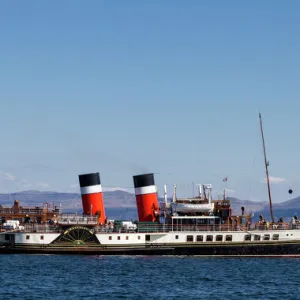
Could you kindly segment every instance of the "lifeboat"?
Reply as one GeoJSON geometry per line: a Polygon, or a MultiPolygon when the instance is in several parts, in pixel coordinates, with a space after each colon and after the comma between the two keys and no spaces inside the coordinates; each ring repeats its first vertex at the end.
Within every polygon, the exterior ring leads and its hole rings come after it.
{"type": "Polygon", "coordinates": [[[177,212],[212,212],[214,208],[214,203],[200,204],[182,203],[176,203],[176,205],[175,207],[177,212]]]}

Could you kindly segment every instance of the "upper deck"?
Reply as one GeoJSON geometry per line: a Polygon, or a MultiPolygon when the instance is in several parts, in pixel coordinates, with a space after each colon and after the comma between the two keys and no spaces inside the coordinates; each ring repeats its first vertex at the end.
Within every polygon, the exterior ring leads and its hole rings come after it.
{"type": "Polygon", "coordinates": [[[22,223],[29,222],[41,222],[45,223],[47,220],[55,218],[60,213],[60,209],[56,206],[50,204],[46,202],[41,206],[34,206],[28,207],[20,205],[18,200],[15,200],[13,207],[5,207],[0,205],[0,220],[18,220],[22,223]]]}

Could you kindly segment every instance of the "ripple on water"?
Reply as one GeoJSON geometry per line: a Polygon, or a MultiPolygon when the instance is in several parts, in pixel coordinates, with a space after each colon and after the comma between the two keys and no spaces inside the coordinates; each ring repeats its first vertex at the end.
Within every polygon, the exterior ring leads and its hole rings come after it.
{"type": "Polygon", "coordinates": [[[186,299],[259,299],[277,299],[281,298],[298,299],[298,279],[300,274],[299,259],[281,259],[243,258],[239,259],[221,258],[182,257],[164,256],[157,257],[137,256],[82,256],[52,255],[0,255],[1,279],[0,299],[97,299],[186,299]]]}

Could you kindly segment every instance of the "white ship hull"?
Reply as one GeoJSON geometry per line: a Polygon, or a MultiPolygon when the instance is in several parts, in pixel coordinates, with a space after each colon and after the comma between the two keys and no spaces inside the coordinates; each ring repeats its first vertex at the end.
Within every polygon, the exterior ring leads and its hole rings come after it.
{"type": "Polygon", "coordinates": [[[16,232],[0,233],[0,253],[16,253],[20,252],[31,253],[76,253],[87,254],[91,253],[106,254],[174,254],[185,255],[183,254],[204,255],[281,255],[300,255],[300,229],[287,229],[285,230],[261,230],[239,231],[184,231],[140,233],[120,233],[114,232],[92,233],[94,241],[75,240],[69,243],[65,241],[57,242],[58,239],[65,236],[65,233],[54,233],[44,232],[38,233],[16,232]]]}

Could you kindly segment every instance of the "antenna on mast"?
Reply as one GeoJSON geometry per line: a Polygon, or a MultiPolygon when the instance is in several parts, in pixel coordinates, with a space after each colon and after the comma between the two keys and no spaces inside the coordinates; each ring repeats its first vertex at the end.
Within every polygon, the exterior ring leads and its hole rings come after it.
{"type": "Polygon", "coordinates": [[[267,184],[268,188],[268,192],[270,208],[271,219],[274,224],[273,210],[272,206],[271,191],[270,187],[269,174],[268,170],[269,162],[267,161],[266,154],[266,150],[264,138],[261,113],[259,113],[260,125],[262,140],[263,146],[264,158],[266,174],[267,184]]]}

